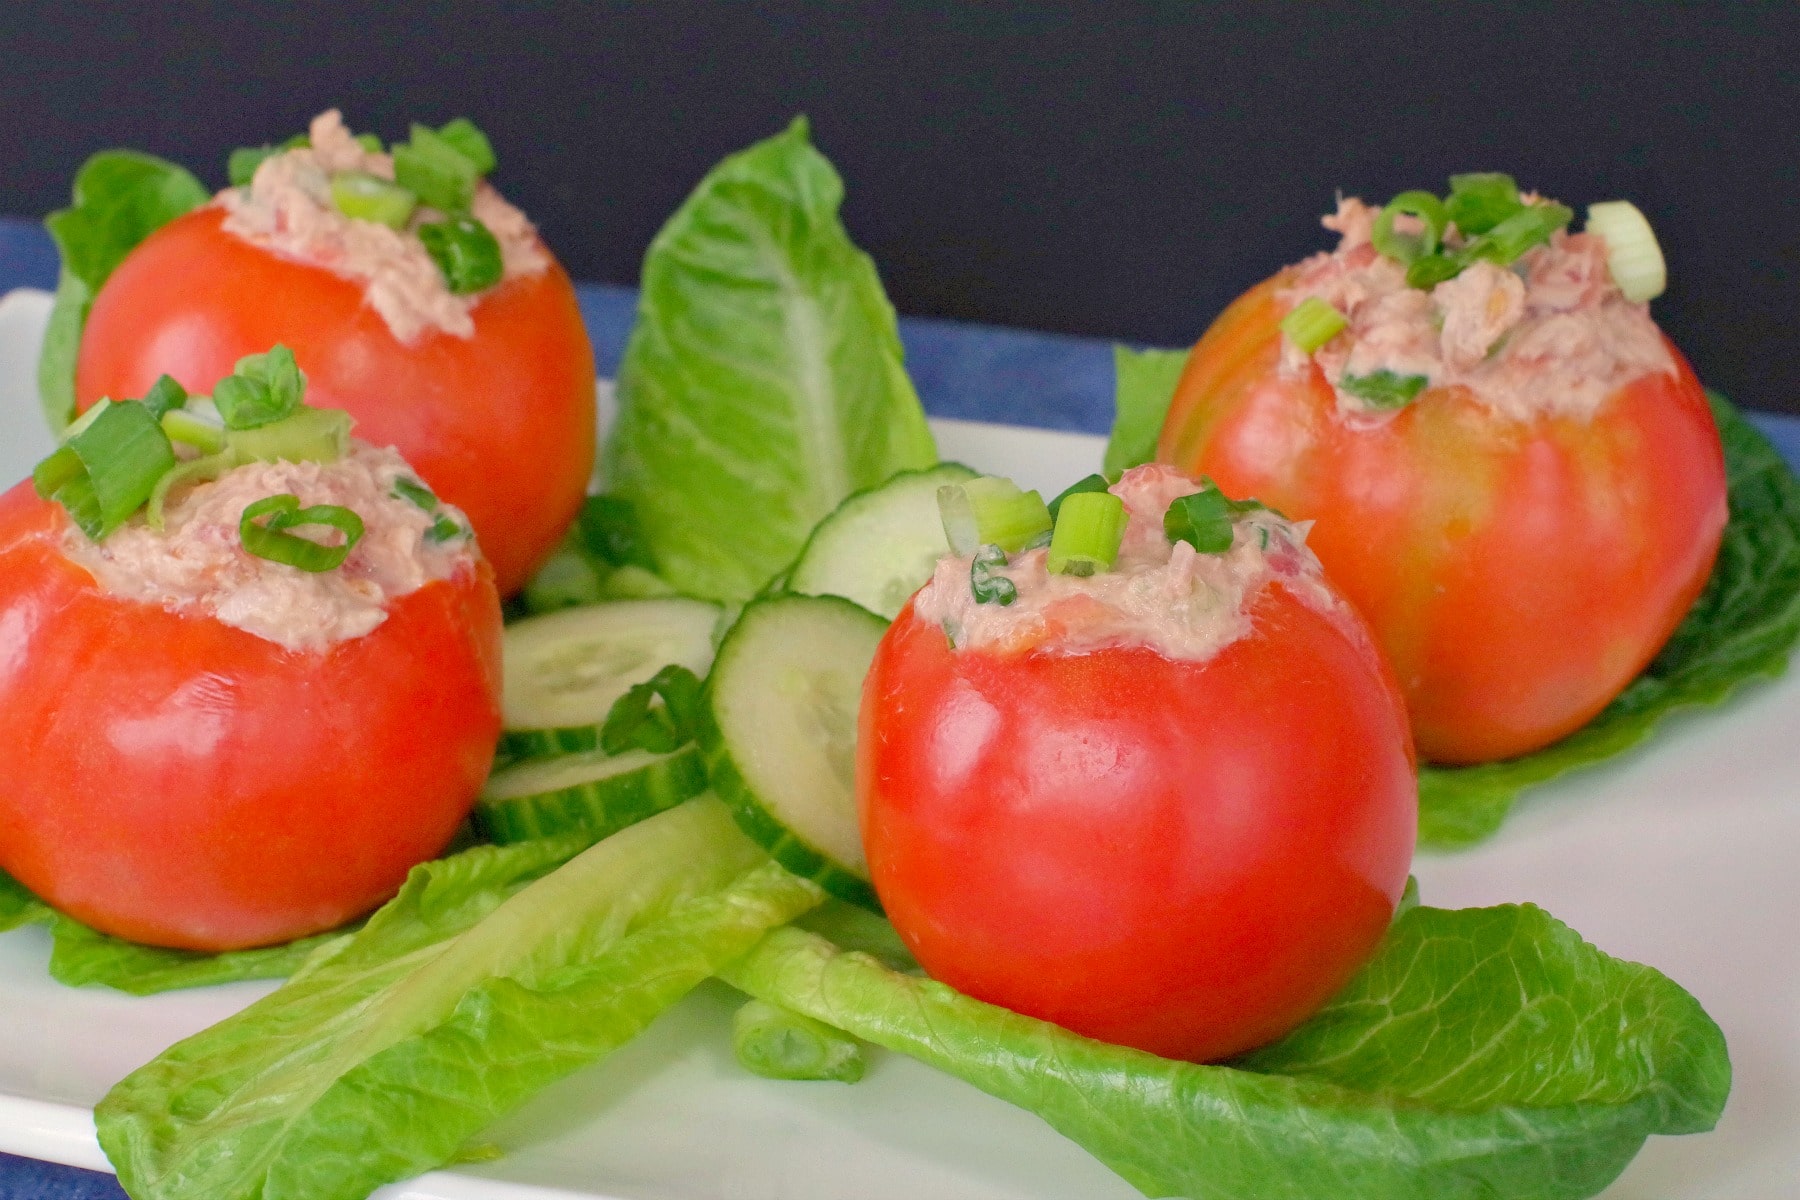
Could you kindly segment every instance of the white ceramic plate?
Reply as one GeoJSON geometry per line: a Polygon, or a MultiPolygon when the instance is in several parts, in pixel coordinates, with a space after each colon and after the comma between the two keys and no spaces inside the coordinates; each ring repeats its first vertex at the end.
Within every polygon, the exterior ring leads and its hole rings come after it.
{"type": "MultiPolygon", "coordinates": [[[[1720,1129],[1706,1136],[1654,1139],[1606,1196],[1610,1200],[1763,1200],[1800,1195],[1800,763],[1800,681],[1760,687],[1723,710],[1678,719],[1644,751],[1533,794],[1497,839],[1466,855],[1420,858],[1415,871],[1429,903],[1452,906],[1535,900],[1609,952],[1655,965],[1694,992],[1727,1032],[1737,1080],[1720,1129]]],[[[696,994],[613,1058],[554,1087],[490,1132],[508,1154],[492,1164],[433,1174],[380,1192],[388,1200],[521,1200],[559,1195],[617,1200],[1126,1200],[1137,1193],[1035,1118],[897,1055],[880,1055],[860,1085],[782,1084],[751,1078],[735,1067],[728,1040],[729,994],[715,985],[696,994]]],[[[237,985],[138,999],[98,989],[67,989],[46,978],[48,936],[33,928],[0,936],[0,1150],[104,1170],[89,1111],[113,1082],[179,1038],[222,1018],[267,990],[267,985],[237,985]]],[[[1100,438],[1014,427],[934,421],[942,454],[1052,492],[1098,466],[1100,438]]],[[[49,298],[17,292],[0,301],[0,485],[23,476],[51,444],[37,415],[32,366],[49,298]]]]}

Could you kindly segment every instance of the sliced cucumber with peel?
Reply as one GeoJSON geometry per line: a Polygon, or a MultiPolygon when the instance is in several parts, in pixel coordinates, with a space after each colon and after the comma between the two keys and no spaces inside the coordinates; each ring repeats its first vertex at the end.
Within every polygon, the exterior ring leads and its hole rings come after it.
{"type": "Polygon", "coordinates": [[[742,828],[788,870],[813,880],[841,898],[879,910],[868,876],[856,810],[854,780],[857,722],[863,681],[888,621],[840,597],[789,595],[759,599],[748,605],[722,644],[708,684],[700,739],[713,789],[730,807],[742,828]]]}
{"type": "Polygon", "coordinates": [[[937,488],[975,478],[976,472],[958,463],[943,463],[932,468],[899,473],[880,486],[849,497],[816,527],[786,580],[788,590],[808,595],[843,596],[891,621],[915,591],[929,581],[937,560],[949,551],[937,503],[937,488]]]}
{"type": "Polygon", "coordinates": [[[723,610],[716,604],[684,597],[616,601],[567,609],[515,622],[505,629],[503,647],[503,756],[519,760],[597,749],[599,727],[618,698],[668,664],[681,664],[704,678],[713,658],[713,635],[723,610]]]}
{"type": "Polygon", "coordinates": [[[597,840],[697,795],[706,788],[706,770],[697,746],[689,745],[663,755],[637,749],[613,757],[597,751],[505,767],[493,773],[478,800],[473,814],[477,827],[493,841],[503,844],[569,832],[586,832],[597,840]]]}

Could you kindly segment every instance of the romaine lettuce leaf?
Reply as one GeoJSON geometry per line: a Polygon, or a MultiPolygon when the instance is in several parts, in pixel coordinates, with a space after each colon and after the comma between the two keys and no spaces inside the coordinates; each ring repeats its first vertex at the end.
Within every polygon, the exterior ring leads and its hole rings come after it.
{"type": "Polygon", "coordinates": [[[676,983],[714,970],[718,954],[739,952],[755,938],[736,934],[789,919],[818,901],[814,889],[782,884],[731,896],[720,924],[678,925],[680,934],[650,936],[658,923],[689,902],[724,888],[767,861],[715,798],[701,797],[611,836],[556,870],[583,843],[569,837],[478,849],[416,868],[399,896],[353,935],[315,955],[288,983],[234,1016],[174,1046],[115,1086],[95,1110],[99,1139],[128,1191],[140,1200],[361,1196],[383,1181],[446,1159],[463,1135],[442,1143],[459,1121],[482,1124],[536,1078],[537,1087],[631,1034],[676,983]],[[600,1015],[584,1006],[618,995],[621,1010],[600,1015]],[[419,1127],[405,1134],[396,1113],[418,1115],[419,1127]],[[541,1053],[544,1074],[522,1064],[541,1053]],[[455,1058],[472,1054],[466,1069],[452,1070],[455,1058]]]}
{"type": "Polygon", "coordinates": [[[1124,470],[1154,460],[1157,441],[1174,393],[1190,353],[1185,350],[1135,349],[1115,344],[1115,420],[1104,456],[1103,471],[1110,477],[1124,470]]]}
{"type": "MultiPolygon", "coordinates": [[[[1728,480],[1730,516],[1719,555],[1705,591],[1654,662],[1588,725],[1544,750],[1515,759],[1469,767],[1420,767],[1420,848],[1449,849],[1470,846],[1494,834],[1524,789],[1620,754],[1648,737],[1662,719],[1678,709],[1719,704],[1748,682],[1782,675],[1800,632],[1800,483],[1776,450],[1722,395],[1707,393],[1723,444],[1728,480]]],[[[1147,462],[1154,451],[1155,432],[1142,433],[1165,416],[1185,351],[1132,351],[1116,346],[1118,419],[1107,452],[1107,469],[1147,462]]]]}
{"type": "Polygon", "coordinates": [[[0,871],[0,932],[36,923],[51,921],[56,915],[51,909],[4,871],[0,871]]]}
{"type": "Polygon", "coordinates": [[[1691,996],[1654,970],[1607,957],[1534,906],[1452,911],[1416,906],[1398,919],[1376,958],[1343,995],[1290,1037],[1231,1066],[1195,1066],[1101,1043],[963,996],[943,984],[904,975],[793,927],[775,931],[721,977],[751,994],[924,1061],[1040,1116],[1149,1196],[1217,1200],[1491,1200],[1569,1200],[1593,1195],[1615,1178],[1650,1134],[1697,1132],[1715,1124],[1729,1090],[1730,1067],[1722,1034],[1691,996]]]}
{"type": "Polygon", "coordinates": [[[334,930],[273,946],[219,953],[207,953],[148,946],[108,936],[61,915],[52,924],[53,941],[49,969],[51,977],[68,986],[104,985],[136,996],[237,981],[285,978],[293,974],[316,952],[350,936],[347,930],[334,930]]]}
{"type": "Polygon", "coordinates": [[[126,150],[105,150],[92,155],[79,170],[74,181],[71,207],[51,213],[44,222],[58,247],[62,263],[56,295],[38,366],[39,391],[46,419],[53,433],[60,435],[75,415],[75,368],[82,331],[95,295],[119,263],[156,229],[206,202],[211,194],[193,175],[176,165],[150,155],[126,150]]]}
{"type": "Polygon", "coordinates": [[[903,362],[896,320],[871,260],[850,241],[837,215],[844,190],[835,169],[811,146],[804,118],[784,132],[724,160],[704,180],[658,234],[646,257],[637,316],[619,374],[620,415],[609,447],[608,488],[633,504],[661,575],[681,591],[722,601],[744,601],[793,560],[813,527],[851,493],[880,483],[898,471],[935,463],[935,446],[903,362]]]}
{"type": "Polygon", "coordinates": [[[1495,832],[1524,788],[1614,756],[1646,739],[1662,719],[1678,709],[1719,704],[1747,682],[1781,676],[1800,632],[1800,484],[1777,450],[1720,395],[1708,393],[1725,451],[1730,513],[1719,554],[1705,591],[1653,663],[1587,726],[1542,751],[1512,760],[1463,768],[1424,766],[1420,772],[1420,846],[1443,849],[1471,845],[1495,832]]]}

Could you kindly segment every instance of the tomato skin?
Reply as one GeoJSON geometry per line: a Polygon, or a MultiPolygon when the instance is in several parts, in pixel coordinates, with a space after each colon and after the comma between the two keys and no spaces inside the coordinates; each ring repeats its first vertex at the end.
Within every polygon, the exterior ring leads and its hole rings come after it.
{"type": "Polygon", "coordinates": [[[345,409],[357,419],[357,436],[377,446],[395,446],[435,491],[468,514],[503,595],[516,591],[553,549],[581,506],[593,465],[596,438],[594,360],[571,285],[560,265],[504,283],[483,297],[473,311],[475,334],[469,339],[429,331],[409,345],[397,341],[357,284],[324,268],[281,257],[221,229],[223,210],[209,205],[153,232],[111,275],[96,296],[82,339],[76,374],[77,408],[84,409],[103,396],[138,397],[167,372],[192,391],[206,393],[243,357],[285,342],[306,374],[308,405],[345,409]]]}
{"type": "Polygon", "coordinates": [[[1274,1039],[1301,1022],[1351,978],[1388,928],[1409,871],[1417,812],[1416,780],[1402,702],[1384,664],[1351,612],[1327,618],[1273,583],[1252,602],[1253,632],[1205,662],[1172,660],[1143,645],[1082,653],[952,651],[942,630],[917,618],[910,603],[881,642],[864,688],[858,744],[857,797],[872,879],[889,918],[929,974],[973,996],[1109,1041],[1195,1062],[1224,1058],[1274,1039]]]}
{"type": "Polygon", "coordinates": [[[38,499],[27,480],[0,497],[0,724],[10,750],[0,785],[0,867],[54,906],[95,929],[137,941],[203,951],[274,943],[342,924],[394,893],[411,866],[440,852],[468,811],[488,771],[499,726],[499,606],[486,565],[398,598],[374,632],[316,652],[295,652],[205,616],[186,616],[107,594],[58,548],[67,519],[61,508],[38,499]]]}
{"type": "Polygon", "coordinates": [[[1675,629],[1706,583],[1728,517],[1723,452],[1700,382],[1672,345],[1678,375],[1640,376],[1606,399],[1591,421],[1545,416],[1524,420],[1493,415],[1462,388],[1434,388],[1387,421],[1344,418],[1319,367],[1287,378],[1279,373],[1280,274],[1236,300],[1195,345],[1157,447],[1159,460],[1213,479],[1232,496],[1254,495],[1293,519],[1317,521],[1308,539],[1333,581],[1368,618],[1406,693],[1420,757],[1446,763],[1486,762],[1537,750],[1586,724],[1643,669],[1675,629]]]}

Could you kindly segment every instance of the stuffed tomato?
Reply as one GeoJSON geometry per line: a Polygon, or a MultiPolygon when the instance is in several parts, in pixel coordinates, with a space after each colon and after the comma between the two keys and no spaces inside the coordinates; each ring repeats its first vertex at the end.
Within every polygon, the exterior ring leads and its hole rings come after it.
{"type": "Polygon", "coordinates": [[[30,480],[0,496],[0,720],[11,748],[0,786],[0,867],[57,909],[103,932],[151,944],[211,951],[270,944],[336,926],[373,908],[396,890],[410,867],[442,850],[472,805],[490,764],[499,725],[499,607],[492,576],[459,512],[437,501],[396,453],[349,440],[343,415],[302,408],[236,431],[165,411],[157,400],[110,403],[30,480]],[[157,437],[164,423],[212,452],[157,437]]]}
{"type": "Polygon", "coordinates": [[[303,143],[269,153],[254,167],[233,163],[243,182],[151,234],[111,273],[95,298],[81,340],[75,379],[76,406],[83,410],[103,396],[138,396],[166,371],[189,389],[206,392],[242,357],[281,342],[291,347],[309,379],[311,404],[349,411],[367,441],[397,447],[436,492],[468,513],[504,595],[516,590],[551,552],[580,508],[594,462],[595,364],[570,281],[523,215],[480,177],[494,165],[485,139],[464,121],[437,133],[415,126],[413,140],[386,153],[349,133],[334,110],[315,119],[303,143]]]}
{"type": "Polygon", "coordinates": [[[1646,223],[1627,205],[1594,206],[1585,233],[1563,232],[1570,210],[1517,192],[1505,176],[1457,176],[1447,201],[1411,192],[1380,211],[1349,198],[1325,222],[1341,243],[1260,284],[1230,306],[1194,347],[1159,441],[1158,458],[1213,477],[1231,495],[1255,495],[1292,517],[1317,521],[1309,541],[1336,583],[1368,619],[1406,694],[1420,756],[1449,764],[1496,760],[1535,750],[1586,724],[1648,664],[1705,586],[1727,516],[1722,448],[1699,380],[1649,316],[1646,298],[1661,289],[1661,257],[1646,223]]]}
{"type": "Polygon", "coordinates": [[[1353,976],[1385,932],[1407,881],[1418,801],[1403,701],[1361,620],[1327,585],[1299,527],[1160,465],[1130,470],[1116,486],[1063,499],[1050,546],[1008,553],[1004,540],[945,558],[881,641],[865,684],[857,749],[857,797],[870,876],[888,917],[932,976],[972,995],[1101,1039],[1193,1061],[1217,1060],[1262,1044],[1295,1027],[1353,976]]]}

